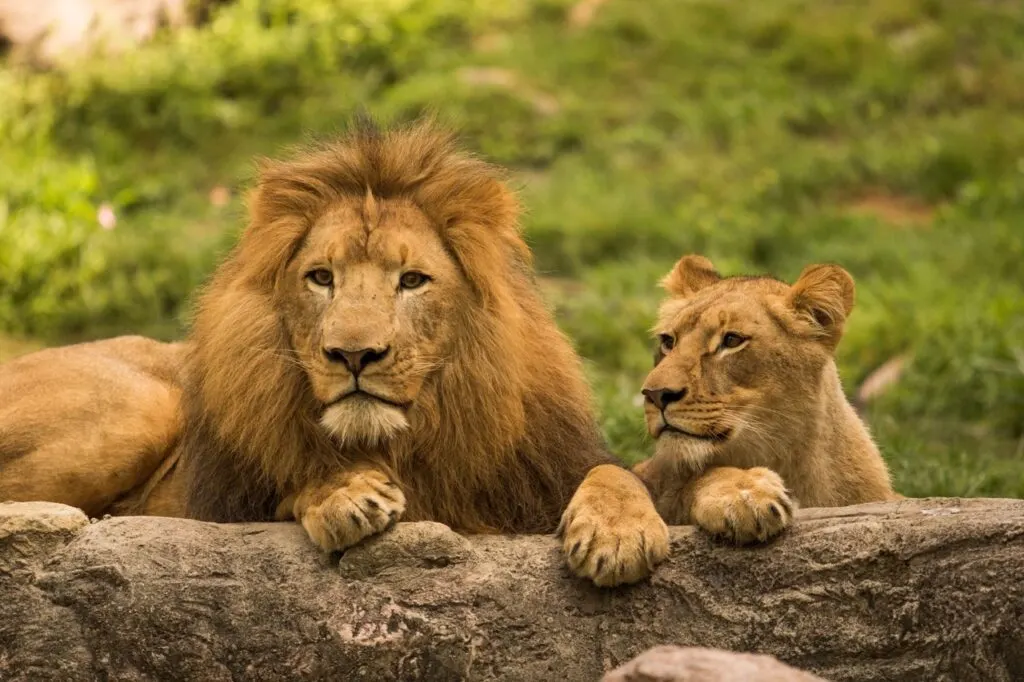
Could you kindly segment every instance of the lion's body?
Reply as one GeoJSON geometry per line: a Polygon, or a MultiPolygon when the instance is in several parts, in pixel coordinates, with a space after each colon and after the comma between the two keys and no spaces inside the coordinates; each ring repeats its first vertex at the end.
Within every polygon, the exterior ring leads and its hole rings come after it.
{"type": "MultiPolygon", "coordinates": [[[[49,500],[79,507],[94,516],[122,511],[138,512],[155,487],[163,481],[161,468],[174,451],[181,429],[179,372],[184,352],[183,344],[167,344],[138,337],[119,337],[113,339],[43,350],[15,359],[0,366],[0,486],[0,500],[49,500]]],[[[153,504],[163,497],[162,493],[152,498],[153,504]]]]}
{"type": "MultiPolygon", "coordinates": [[[[760,499],[767,514],[761,521],[763,535],[788,523],[792,496],[801,506],[840,506],[895,498],[887,468],[868,431],[844,395],[832,353],[841,336],[845,319],[853,304],[853,282],[845,272],[833,266],[810,267],[794,286],[769,278],[719,278],[705,259],[685,257],[663,283],[671,295],[662,307],[657,327],[670,346],[660,350],[644,388],[651,398],[645,406],[649,427],[658,440],[656,454],[634,470],[652,486],[659,510],[668,523],[697,523],[723,533],[727,524],[714,522],[730,506],[735,510],[760,499]]],[[[742,526],[745,521],[740,514],[730,522],[742,526]]]]}
{"type": "MultiPolygon", "coordinates": [[[[464,532],[552,532],[559,524],[572,571],[604,585],[638,581],[668,554],[667,532],[647,493],[633,475],[615,466],[601,439],[579,359],[549,313],[535,286],[529,250],[519,234],[517,203],[494,167],[458,151],[449,135],[427,124],[389,133],[362,126],[337,141],[302,153],[290,161],[264,163],[250,202],[250,225],[201,294],[190,336],[184,346],[151,346],[154,354],[168,353],[157,379],[138,369],[131,355],[110,361],[119,370],[82,373],[78,397],[68,397],[59,381],[91,358],[84,348],[48,351],[0,368],[0,387],[14,383],[32,394],[0,412],[0,498],[88,502],[91,512],[163,513],[220,522],[296,519],[323,550],[340,550],[401,520],[436,520],[464,532]],[[93,473],[115,468],[88,499],[67,489],[70,470],[93,473]],[[106,435],[103,444],[74,443],[77,425],[85,419],[106,435]],[[31,387],[40,375],[53,385],[49,392],[31,387]],[[615,511],[600,509],[607,498],[615,498],[615,511]],[[67,419],[57,435],[48,430],[67,419]]],[[[93,347],[120,350],[115,339],[93,347]]]]}

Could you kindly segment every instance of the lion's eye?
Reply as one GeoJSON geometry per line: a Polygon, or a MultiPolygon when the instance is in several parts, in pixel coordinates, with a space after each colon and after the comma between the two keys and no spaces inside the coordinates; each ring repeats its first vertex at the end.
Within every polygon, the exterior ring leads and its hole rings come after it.
{"type": "Polygon", "coordinates": [[[747,339],[746,337],[734,332],[727,332],[722,338],[720,345],[722,349],[732,349],[737,348],[743,344],[747,339]]]}
{"type": "Polygon", "coordinates": [[[332,285],[333,281],[333,275],[331,271],[323,268],[315,269],[307,273],[307,278],[315,284],[322,287],[327,287],[332,285]]]}
{"type": "Polygon", "coordinates": [[[403,273],[400,279],[400,285],[402,289],[410,290],[418,288],[424,285],[430,278],[426,275],[417,271],[408,271],[403,273]]]}
{"type": "Polygon", "coordinates": [[[674,348],[675,340],[673,336],[668,334],[660,334],[658,338],[660,342],[662,352],[666,354],[674,348]]]}

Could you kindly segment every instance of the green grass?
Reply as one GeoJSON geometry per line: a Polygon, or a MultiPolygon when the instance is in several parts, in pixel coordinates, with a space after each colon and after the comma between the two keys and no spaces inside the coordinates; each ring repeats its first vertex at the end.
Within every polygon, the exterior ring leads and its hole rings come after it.
{"type": "Polygon", "coordinates": [[[1013,4],[926,0],[720,2],[716,0],[608,0],[588,26],[569,28],[567,0],[332,2],[328,0],[244,0],[220,9],[208,25],[170,35],[116,60],[83,59],[69,69],[35,74],[8,63],[0,68],[0,276],[0,331],[54,343],[138,330],[164,338],[180,335],[187,296],[212,267],[241,224],[240,194],[252,175],[252,155],[275,154],[310,135],[329,134],[361,106],[384,118],[408,118],[429,107],[460,127],[468,145],[516,171],[525,204],[528,235],[559,319],[586,358],[608,437],[616,450],[632,460],[650,452],[634,398],[651,361],[648,332],[659,297],[655,282],[683,252],[703,252],[727,274],[766,272],[792,279],[807,262],[838,261],[854,274],[859,298],[838,355],[849,391],[885,360],[905,352],[912,358],[899,382],[869,406],[867,415],[902,492],[912,495],[1024,495],[1024,88],[1024,14],[1013,4]],[[94,216],[105,201],[119,217],[114,230],[101,230],[94,216]],[[216,185],[231,190],[231,203],[217,208],[207,197],[216,185]]]}

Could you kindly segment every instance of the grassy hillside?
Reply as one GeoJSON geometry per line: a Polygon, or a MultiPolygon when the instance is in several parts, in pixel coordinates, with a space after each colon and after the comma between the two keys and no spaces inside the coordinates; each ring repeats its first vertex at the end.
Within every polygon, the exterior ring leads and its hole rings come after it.
{"type": "Polygon", "coordinates": [[[9,355],[15,338],[54,343],[136,330],[166,338],[180,334],[188,296],[240,228],[241,193],[252,174],[252,156],[277,153],[307,136],[330,133],[360,106],[383,118],[406,118],[430,107],[461,128],[469,146],[516,170],[526,206],[528,235],[561,323],[587,358],[608,437],[617,450],[632,459],[649,451],[635,397],[650,360],[648,332],[658,299],[655,282],[683,252],[703,252],[726,274],[765,272],[792,279],[810,261],[837,260],[857,277],[859,300],[839,353],[849,391],[892,357],[908,358],[902,378],[869,407],[870,421],[904,494],[1024,496],[1024,40],[1024,15],[1014,3],[947,0],[870,0],[866,2],[658,0],[571,3],[563,0],[352,0],[243,0],[222,8],[200,28],[175,33],[115,60],[85,59],[64,70],[36,74],[7,63],[0,72],[0,334],[9,355]]]}

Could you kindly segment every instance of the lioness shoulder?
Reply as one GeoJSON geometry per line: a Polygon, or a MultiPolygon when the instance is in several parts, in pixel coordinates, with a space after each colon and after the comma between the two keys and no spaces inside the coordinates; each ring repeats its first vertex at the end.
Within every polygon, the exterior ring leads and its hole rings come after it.
{"type": "Polygon", "coordinates": [[[888,470],[867,428],[846,399],[833,356],[854,303],[854,281],[846,271],[836,265],[811,265],[791,285],[769,277],[722,277],[705,257],[683,257],[661,283],[669,295],[660,308],[656,327],[655,365],[643,385],[646,426],[656,441],[655,456],[634,468],[653,490],[659,511],[669,524],[695,523],[713,534],[741,543],[768,540],[790,524],[795,506],[838,506],[897,498],[891,486],[888,470]]]}

